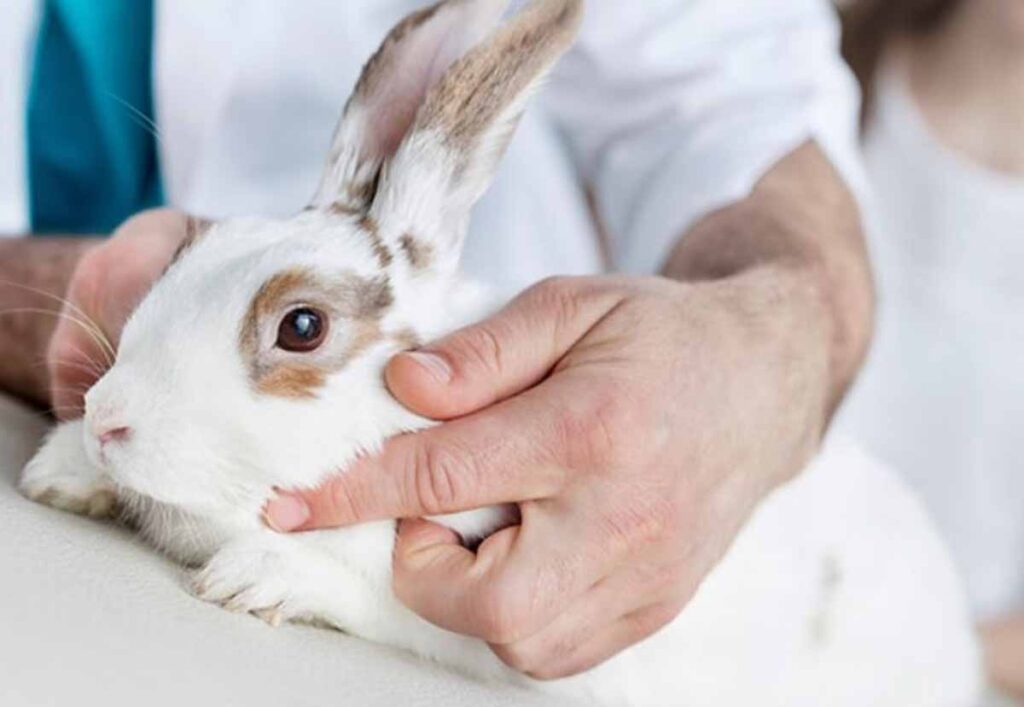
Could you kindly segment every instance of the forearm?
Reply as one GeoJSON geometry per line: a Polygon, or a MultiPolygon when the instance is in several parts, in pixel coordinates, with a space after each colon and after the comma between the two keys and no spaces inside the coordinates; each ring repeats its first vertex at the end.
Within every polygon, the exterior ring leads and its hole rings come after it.
{"type": "Polygon", "coordinates": [[[49,398],[49,379],[46,362],[46,349],[61,309],[59,298],[64,297],[68,282],[80,258],[93,242],[83,238],[0,239],[0,391],[12,394],[36,405],[47,406],[49,398]]]}
{"type": "Polygon", "coordinates": [[[997,686],[1015,696],[1024,697],[1024,613],[1020,615],[983,627],[982,632],[985,644],[986,660],[990,677],[997,686]]]}
{"type": "Polygon", "coordinates": [[[825,372],[822,428],[841,401],[860,368],[869,345],[873,324],[874,299],[872,280],[857,204],[847,187],[817,146],[809,142],[786,157],[762,179],[747,199],[708,216],[683,237],[666,266],[664,275],[687,282],[719,281],[728,285],[733,297],[766,336],[776,336],[787,355],[797,353],[795,347],[804,347],[808,356],[821,355],[825,372]]]}

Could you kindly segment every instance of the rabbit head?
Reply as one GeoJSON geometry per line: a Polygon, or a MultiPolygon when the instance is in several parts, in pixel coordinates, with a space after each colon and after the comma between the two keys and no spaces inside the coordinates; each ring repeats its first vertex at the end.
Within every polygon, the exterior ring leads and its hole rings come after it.
{"type": "Polygon", "coordinates": [[[533,89],[571,44],[581,17],[581,0],[535,0],[502,26],[504,0],[446,0],[414,14],[395,27],[366,66],[340,121],[322,180],[311,206],[291,220],[233,219],[198,228],[125,326],[115,365],[87,395],[85,434],[90,457],[124,490],[199,514],[258,510],[274,486],[310,487],[393,435],[428,424],[397,405],[384,388],[381,372],[390,355],[455,327],[481,308],[480,295],[456,271],[471,209],[487,187],[533,89]]]}

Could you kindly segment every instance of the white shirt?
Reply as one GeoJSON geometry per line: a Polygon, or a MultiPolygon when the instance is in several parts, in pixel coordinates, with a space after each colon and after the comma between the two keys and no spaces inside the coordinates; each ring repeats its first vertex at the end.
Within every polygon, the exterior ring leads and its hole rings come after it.
{"type": "MultiPolygon", "coordinates": [[[[470,273],[512,291],[553,273],[594,273],[609,267],[635,273],[655,273],[675,241],[701,216],[745,196],[768,168],[806,139],[816,139],[851,180],[856,181],[856,91],[838,55],[838,25],[828,0],[590,0],[581,38],[525,119],[494,186],[477,211],[464,258],[470,273]],[[610,264],[603,261],[582,185],[591,185],[610,238],[610,264]]],[[[207,216],[254,213],[285,216],[301,208],[313,194],[335,123],[362,66],[389,28],[423,0],[157,0],[155,89],[165,190],[171,204],[207,216]]],[[[40,0],[6,0],[0,42],[0,126],[0,234],[27,230],[22,144],[27,70],[40,0]]]]}
{"type": "Polygon", "coordinates": [[[899,76],[889,72],[881,82],[875,116],[866,137],[866,161],[876,194],[878,222],[873,247],[881,304],[877,340],[861,383],[844,413],[843,426],[862,440],[872,452],[904,472],[928,503],[964,572],[975,609],[982,619],[1024,608],[1024,320],[1024,180],[989,172],[950,152],[934,138],[899,76]]]}

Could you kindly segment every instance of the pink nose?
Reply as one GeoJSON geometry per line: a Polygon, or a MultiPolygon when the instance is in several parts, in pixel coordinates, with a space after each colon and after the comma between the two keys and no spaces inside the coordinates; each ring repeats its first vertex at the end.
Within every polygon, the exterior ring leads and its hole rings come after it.
{"type": "Polygon", "coordinates": [[[125,441],[129,438],[131,431],[130,427],[123,426],[121,427],[114,427],[103,431],[97,434],[97,439],[102,447],[114,442],[120,443],[125,441]]]}

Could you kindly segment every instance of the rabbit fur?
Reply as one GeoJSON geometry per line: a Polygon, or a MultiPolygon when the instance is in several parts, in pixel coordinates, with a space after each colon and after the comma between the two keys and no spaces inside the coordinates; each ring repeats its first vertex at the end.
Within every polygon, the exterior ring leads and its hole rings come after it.
{"type": "MultiPolygon", "coordinates": [[[[589,673],[563,681],[536,683],[507,669],[482,642],[438,629],[403,607],[390,588],[394,521],[283,537],[263,525],[261,509],[277,488],[312,488],[393,436],[432,425],[399,405],[382,384],[382,369],[393,354],[481,319],[499,306],[486,290],[460,276],[457,263],[473,205],[483,195],[531,94],[574,40],[582,14],[581,0],[534,0],[506,22],[504,0],[446,0],[414,14],[395,28],[366,67],[341,120],[312,206],[286,222],[237,217],[200,228],[127,322],[114,367],[87,393],[85,418],[59,425],[24,471],[20,488],[33,499],[76,512],[102,516],[115,507],[153,545],[194,570],[197,596],[268,620],[318,623],[415,653],[478,678],[513,681],[589,704],[699,707],[714,705],[957,707],[970,704],[978,689],[978,652],[956,573],[925,514],[896,477],[845,442],[833,442],[802,477],[767,500],[682,615],[660,633],[589,673]],[[302,307],[314,307],[329,322],[325,340],[315,352],[282,351],[277,339],[284,318],[302,307]],[[130,429],[130,436],[112,445],[97,439],[110,429],[130,429]]],[[[438,519],[470,539],[483,537],[509,521],[500,507],[438,519]]]]}

